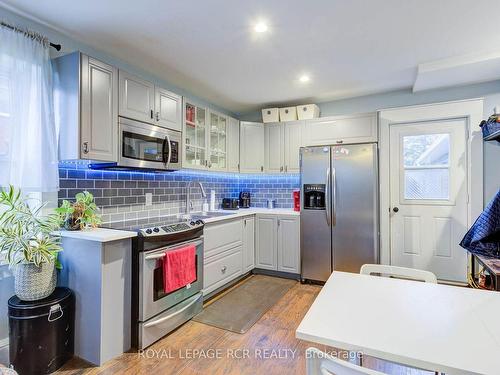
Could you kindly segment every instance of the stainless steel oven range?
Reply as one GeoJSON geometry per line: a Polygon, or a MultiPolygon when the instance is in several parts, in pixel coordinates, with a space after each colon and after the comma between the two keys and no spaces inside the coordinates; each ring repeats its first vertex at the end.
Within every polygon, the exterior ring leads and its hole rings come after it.
{"type": "Polygon", "coordinates": [[[131,335],[133,349],[144,349],[190,319],[202,310],[203,306],[202,288],[203,284],[203,230],[204,224],[202,220],[192,221],[181,221],[176,217],[168,217],[154,220],[149,219],[147,224],[129,225],[125,222],[112,227],[116,229],[138,230],[138,236],[134,240],[132,251],[132,328],[131,335]],[[169,293],[165,293],[163,285],[163,257],[168,252],[191,244],[195,245],[196,251],[196,280],[190,284],[169,293]]]}

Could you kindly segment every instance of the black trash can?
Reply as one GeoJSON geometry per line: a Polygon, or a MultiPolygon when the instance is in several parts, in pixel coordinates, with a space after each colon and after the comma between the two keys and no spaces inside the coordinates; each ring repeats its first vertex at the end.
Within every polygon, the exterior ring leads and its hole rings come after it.
{"type": "Polygon", "coordinates": [[[49,297],[36,301],[22,301],[16,296],[11,297],[8,302],[9,326],[9,349],[10,363],[20,375],[45,374],[51,373],[60,367],[74,355],[74,330],[75,298],[73,292],[68,288],[58,286],[49,297]]]}

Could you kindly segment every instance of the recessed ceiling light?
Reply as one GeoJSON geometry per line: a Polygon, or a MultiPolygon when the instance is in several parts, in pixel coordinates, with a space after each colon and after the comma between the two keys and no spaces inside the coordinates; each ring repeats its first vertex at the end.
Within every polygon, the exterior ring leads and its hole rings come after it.
{"type": "Polygon", "coordinates": [[[310,77],[306,74],[304,74],[299,77],[299,81],[302,83],[306,83],[310,81],[310,77]]]}
{"type": "Polygon", "coordinates": [[[258,33],[264,33],[264,32],[268,31],[268,27],[266,23],[262,21],[259,21],[259,22],[255,24],[254,29],[255,32],[258,33]]]}

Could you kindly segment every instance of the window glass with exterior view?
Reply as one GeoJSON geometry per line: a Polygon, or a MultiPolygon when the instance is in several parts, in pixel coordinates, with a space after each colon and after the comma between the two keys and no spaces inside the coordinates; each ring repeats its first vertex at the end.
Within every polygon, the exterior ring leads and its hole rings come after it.
{"type": "Polygon", "coordinates": [[[402,151],[403,155],[404,177],[404,198],[410,200],[449,200],[449,183],[450,175],[449,171],[450,143],[450,134],[425,134],[423,135],[404,136],[402,151]]]}

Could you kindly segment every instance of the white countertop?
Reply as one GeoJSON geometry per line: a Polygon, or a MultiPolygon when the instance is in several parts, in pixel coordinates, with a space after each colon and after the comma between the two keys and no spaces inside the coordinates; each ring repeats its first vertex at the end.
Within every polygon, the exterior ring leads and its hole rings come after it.
{"type": "MultiPolygon", "coordinates": [[[[61,230],[53,233],[62,237],[79,239],[84,240],[100,242],[108,242],[130,238],[136,237],[138,233],[131,231],[118,230],[102,228],[97,228],[93,229],[74,231],[61,230]]],[[[210,223],[258,214],[290,215],[291,216],[300,216],[300,212],[295,211],[292,209],[283,209],[278,208],[274,209],[260,208],[248,208],[250,209],[228,210],[219,210],[215,212],[226,212],[231,214],[203,219],[205,223],[209,224],[210,223]]]]}
{"type": "Polygon", "coordinates": [[[102,228],[97,228],[93,229],[89,229],[76,231],[61,230],[53,233],[62,237],[78,239],[91,241],[102,242],[102,243],[107,242],[115,241],[124,239],[136,237],[138,233],[130,231],[117,230],[102,228]]]}
{"type": "Polygon", "coordinates": [[[330,277],[297,329],[296,338],[347,350],[356,351],[386,360],[419,368],[451,374],[498,374],[500,367],[500,321],[497,316],[500,309],[500,293],[460,287],[339,272],[334,272],[330,277]]]}
{"type": "Polygon", "coordinates": [[[219,216],[203,219],[203,221],[207,224],[220,221],[259,214],[281,215],[300,216],[300,212],[296,211],[292,209],[278,208],[273,209],[261,208],[255,208],[241,209],[236,210],[218,210],[214,212],[223,212],[232,213],[229,215],[219,216]]]}

